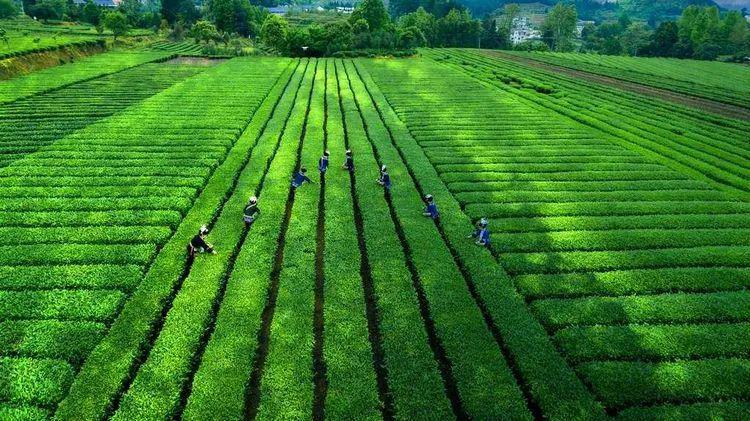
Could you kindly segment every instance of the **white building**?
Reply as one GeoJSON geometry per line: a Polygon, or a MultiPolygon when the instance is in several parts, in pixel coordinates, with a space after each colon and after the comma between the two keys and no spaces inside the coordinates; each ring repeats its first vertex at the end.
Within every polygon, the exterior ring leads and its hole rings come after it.
{"type": "Polygon", "coordinates": [[[513,19],[510,35],[511,44],[515,45],[527,41],[541,39],[541,32],[533,27],[531,19],[525,16],[521,16],[513,19]]]}

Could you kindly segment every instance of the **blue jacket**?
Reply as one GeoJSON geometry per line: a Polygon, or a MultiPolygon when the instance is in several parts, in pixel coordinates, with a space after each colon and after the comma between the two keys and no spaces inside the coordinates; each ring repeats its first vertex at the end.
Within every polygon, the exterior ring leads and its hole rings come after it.
{"type": "Polygon", "coordinates": [[[432,204],[428,204],[425,210],[425,213],[429,213],[430,217],[434,219],[436,219],[439,215],[439,213],[437,207],[438,206],[434,203],[430,203],[432,204]]]}
{"type": "Polygon", "coordinates": [[[327,169],[328,165],[328,157],[324,156],[322,157],[321,157],[319,161],[318,168],[320,172],[325,173],[327,169]]]}
{"type": "Polygon", "coordinates": [[[482,229],[481,229],[478,236],[479,240],[483,242],[484,244],[489,245],[490,243],[490,233],[489,229],[486,227],[482,229]]]}
{"type": "Polygon", "coordinates": [[[311,180],[305,175],[300,172],[296,172],[293,178],[292,185],[294,188],[299,187],[305,182],[311,182],[311,180]]]}
{"type": "Polygon", "coordinates": [[[390,188],[391,186],[391,181],[390,177],[388,173],[381,173],[380,181],[386,188],[390,188]]]}

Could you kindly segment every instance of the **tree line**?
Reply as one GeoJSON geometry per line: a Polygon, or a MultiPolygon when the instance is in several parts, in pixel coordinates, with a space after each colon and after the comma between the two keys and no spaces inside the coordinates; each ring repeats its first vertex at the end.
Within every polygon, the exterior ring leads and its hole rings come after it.
{"type": "Polygon", "coordinates": [[[609,22],[596,26],[590,25],[583,28],[581,51],[615,55],[625,54],[633,56],[656,56],[713,60],[720,56],[728,56],[738,61],[750,56],[750,33],[748,23],[739,11],[731,11],[721,14],[716,7],[688,6],[676,21],[663,21],[654,29],[642,22],[632,22],[627,15],[622,15],[617,22],[609,22]]]}
{"type": "MultiPolygon", "coordinates": [[[[381,0],[365,0],[359,3],[351,15],[322,24],[292,25],[284,17],[270,14],[264,6],[272,5],[277,0],[207,0],[199,10],[193,0],[121,0],[115,10],[106,10],[91,2],[77,4],[70,0],[23,0],[26,13],[41,19],[63,19],[89,22],[100,30],[109,29],[116,37],[127,33],[128,28],[149,28],[167,33],[174,39],[189,37],[207,44],[227,44],[238,37],[260,39],[266,45],[286,55],[313,55],[395,53],[402,51],[410,52],[417,47],[476,47],[498,49],[577,51],[616,55],[659,56],[713,60],[720,56],[729,56],[741,61],[750,54],[750,30],[742,13],[735,11],[722,13],[715,7],[688,6],[676,21],[664,21],[653,27],[643,21],[632,21],[625,13],[617,20],[585,25],[579,37],[577,30],[578,15],[575,2],[559,3],[550,9],[540,29],[541,35],[539,40],[513,45],[509,39],[522,9],[516,4],[506,4],[502,12],[477,19],[456,0],[390,0],[388,10],[381,0]]],[[[13,0],[0,0],[0,14],[15,14],[13,0]]]]}

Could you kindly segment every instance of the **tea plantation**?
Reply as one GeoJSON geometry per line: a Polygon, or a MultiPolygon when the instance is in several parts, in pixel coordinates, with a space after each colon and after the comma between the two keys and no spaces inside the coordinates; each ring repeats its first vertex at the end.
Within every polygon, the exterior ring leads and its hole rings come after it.
{"type": "MultiPolygon", "coordinates": [[[[339,59],[244,57],[204,64],[170,59],[180,51],[166,45],[148,50],[108,52],[0,82],[0,420],[289,419],[577,419],[750,419],[750,121],[714,114],[665,99],[592,82],[482,50],[426,49],[414,58],[339,59]],[[185,249],[203,224],[216,254],[202,253],[190,260],[185,249]],[[478,246],[470,235],[481,218],[489,219],[490,246],[478,246]],[[262,211],[250,227],[243,222],[243,209],[253,195],[262,211]],[[312,181],[294,189],[289,178],[302,166],[312,181]],[[441,217],[423,216],[427,194],[434,196],[441,217]],[[330,167],[323,173],[317,167],[324,151],[330,151],[330,167]],[[342,169],[347,149],[352,151],[354,171],[342,169]],[[392,188],[376,183],[386,165],[392,188]]],[[[713,83],[695,88],[694,95],[746,108],[750,81],[714,62],[713,83]]],[[[634,84],[645,64],[594,62],[577,57],[551,54],[537,59],[597,73],[617,68],[634,84]]],[[[670,60],[651,59],[652,75],[674,74],[675,84],[659,88],[687,94],[685,80],[707,63],[676,68],[670,60]]]]}

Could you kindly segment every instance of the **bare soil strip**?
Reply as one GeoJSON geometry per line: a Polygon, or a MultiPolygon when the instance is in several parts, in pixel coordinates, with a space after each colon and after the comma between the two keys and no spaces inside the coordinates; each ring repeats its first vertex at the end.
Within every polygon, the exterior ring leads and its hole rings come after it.
{"type": "Polygon", "coordinates": [[[694,108],[726,117],[750,121],[750,110],[737,106],[675,92],[669,90],[652,87],[611,77],[550,64],[528,58],[515,56],[498,51],[485,51],[481,52],[486,55],[499,57],[551,72],[560,73],[580,79],[613,87],[623,90],[653,97],[662,100],[694,108]]]}

